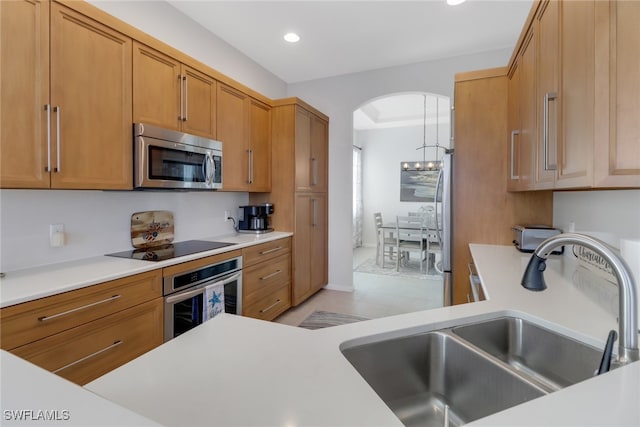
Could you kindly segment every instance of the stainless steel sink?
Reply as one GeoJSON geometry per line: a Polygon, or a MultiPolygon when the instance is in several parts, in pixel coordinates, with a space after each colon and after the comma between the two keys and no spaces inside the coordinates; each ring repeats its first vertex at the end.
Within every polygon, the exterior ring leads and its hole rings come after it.
{"type": "Polygon", "coordinates": [[[489,358],[453,335],[445,332],[430,332],[354,346],[343,345],[343,354],[401,421],[407,426],[458,426],[546,394],[542,389],[515,374],[506,366],[489,358]]]}
{"type": "Polygon", "coordinates": [[[570,338],[556,333],[519,318],[511,317],[504,317],[483,322],[452,328],[453,333],[509,365],[514,369],[527,376],[549,391],[554,391],[568,386],[592,377],[597,369],[602,355],[602,351],[570,338]]]}

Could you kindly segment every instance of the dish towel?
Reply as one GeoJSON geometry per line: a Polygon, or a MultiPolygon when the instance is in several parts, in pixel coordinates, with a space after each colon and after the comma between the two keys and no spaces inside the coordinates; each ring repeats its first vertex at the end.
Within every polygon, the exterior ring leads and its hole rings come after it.
{"type": "Polygon", "coordinates": [[[203,310],[203,317],[202,321],[204,322],[214,317],[218,314],[224,312],[224,284],[213,284],[205,287],[203,310]]]}

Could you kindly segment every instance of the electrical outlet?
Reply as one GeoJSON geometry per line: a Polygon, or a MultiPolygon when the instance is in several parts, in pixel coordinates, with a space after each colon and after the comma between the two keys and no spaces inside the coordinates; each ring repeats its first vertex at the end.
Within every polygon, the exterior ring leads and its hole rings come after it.
{"type": "Polygon", "coordinates": [[[230,220],[230,215],[231,217],[230,211],[226,210],[224,212],[224,218],[225,222],[231,221],[230,220]]]}
{"type": "Polygon", "coordinates": [[[50,224],[50,247],[57,247],[65,245],[64,225],[62,224],[50,224]]]}

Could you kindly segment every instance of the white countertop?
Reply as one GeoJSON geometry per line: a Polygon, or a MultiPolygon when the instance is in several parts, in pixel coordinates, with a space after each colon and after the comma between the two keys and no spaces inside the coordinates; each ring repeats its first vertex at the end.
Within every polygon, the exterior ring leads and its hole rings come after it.
{"type": "MultiPolygon", "coordinates": [[[[398,426],[402,424],[341,354],[338,347],[349,339],[362,343],[398,335],[407,330],[414,332],[433,330],[462,323],[505,315],[515,315],[531,320],[602,348],[608,331],[616,327],[615,314],[611,308],[611,293],[588,289],[575,274],[575,265],[561,257],[550,261],[545,277],[549,287],[545,292],[534,293],[521,288],[519,281],[529,256],[521,254],[509,246],[471,245],[472,254],[489,300],[481,302],[394,316],[313,331],[229,315],[221,315],[88,384],[86,388],[124,407],[167,426],[204,425],[283,426],[398,426]]],[[[640,425],[640,361],[477,421],[474,425],[640,425]]]]}
{"type": "Polygon", "coordinates": [[[199,240],[228,242],[234,245],[218,249],[158,262],[120,258],[109,256],[100,256],[62,263],[21,270],[7,272],[4,277],[0,279],[0,308],[81,288],[108,281],[165,267],[258,244],[291,236],[290,232],[274,232],[259,234],[246,234],[240,233],[229,235],[205,238],[199,240]]]}
{"type": "MultiPolygon", "coordinates": [[[[5,410],[67,410],[76,425],[145,425],[153,421],[166,426],[208,425],[241,426],[402,426],[400,422],[342,355],[338,346],[349,340],[362,343],[411,332],[427,331],[502,315],[517,315],[602,348],[608,331],[617,327],[611,289],[591,289],[575,272],[575,265],[560,258],[550,261],[545,275],[549,289],[535,294],[520,287],[519,280],[529,257],[509,246],[471,245],[471,251],[489,301],[430,310],[316,330],[310,330],[230,315],[221,315],[149,352],[81,388],[5,352],[1,352],[3,425],[9,422],[5,410]]],[[[471,423],[475,425],[563,425],[640,425],[640,363],[636,362],[597,377],[471,423]]],[[[36,288],[39,295],[60,292],[60,286],[79,287],[172,264],[109,259],[85,265],[81,262],[58,266],[48,275],[43,267],[33,274],[56,284],[36,288]],[[82,281],[83,272],[91,277],[82,281]]],[[[17,291],[12,287],[29,283],[29,274],[22,272],[3,279],[2,290],[10,283],[13,300],[26,297],[27,290],[17,291]]],[[[290,235],[270,233],[267,237],[250,236],[262,242],[290,235]]],[[[239,246],[224,248],[230,250],[251,244],[245,236],[239,235],[239,246]]],[[[225,251],[219,250],[195,256],[191,259],[225,251]]]]}
{"type": "Polygon", "coordinates": [[[0,421],[1,426],[47,426],[56,425],[89,427],[90,426],[155,426],[159,424],[90,392],[85,389],[5,351],[0,351],[1,396],[2,417],[0,421]]]}

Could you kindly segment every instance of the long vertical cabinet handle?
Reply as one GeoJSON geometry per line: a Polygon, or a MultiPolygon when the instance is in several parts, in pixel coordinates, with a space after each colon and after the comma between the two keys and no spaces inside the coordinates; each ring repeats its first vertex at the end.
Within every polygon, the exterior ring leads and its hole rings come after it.
{"type": "Polygon", "coordinates": [[[250,175],[251,179],[250,183],[253,183],[254,179],[254,153],[252,149],[250,149],[250,175]]]}
{"type": "Polygon", "coordinates": [[[184,108],[183,121],[187,121],[188,119],[188,81],[186,73],[182,78],[182,79],[184,86],[183,90],[184,96],[184,108]]]}
{"type": "Polygon", "coordinates": [[[518,130],[514,130],[511,132],[510,149],[510,179],[513,180],[519,180],[519,175],[514,175],[514,153],[515,139],[516,135],[520,135],[520,131],[518,130]]]}
{"type": "Polygon", "coordinates": [[[544,160],[544,170],[548,171],[551,170],[556,170],[556,165],[550,165],[549,160],[549,102],[556,99],[557,95],[555,92],[548,92],[544,94],[543,111],[543,138],[544,160]]]}
{"type": "Polygon", "coordinates": [[[44,107],[47,114],[47,165],[45,168],[45,172],[51,172],[51,107],[48,103],[44,107]]]}
{"type": "Polygon", "coordinates": [[[180,74],[176,77],[178,78],[179,86],[179,104],[180,102],[179,109],[179,114],[178,119],[179,121],[183,121],[183,99],[184,95],[183,94],[183,90],[182,75],[180,74]]]}
{"type": "Polygon", "coordinates": [[[253,180],[252,159],[252,151],[251,149],[247,149],[247,162],[248,167],[247,174],[247,184],[251,184],[253,180]]]}
{"type": "Polygon", "coordinates": [[[312,170],[312,186],[317,186],[318,184],[318,162],[316,158],[312,158],[311,160],[312,170]]]}
{"type": "Polygon", "coordinates": [[[311,199],[312,203],[312,226],[314,227],[318,225],[317,205],[317,199],[311,199]]]}
{"type": "Polygon", "coordinates": [[[61,172],[61,143],[62,145],[61,136],[60,126],[61,120],[61,108],[58,106],[54,107],[54,111],[56,114],[56,137],[57,159],[57,166],[54,170],[54,172],[61,172]]]}

